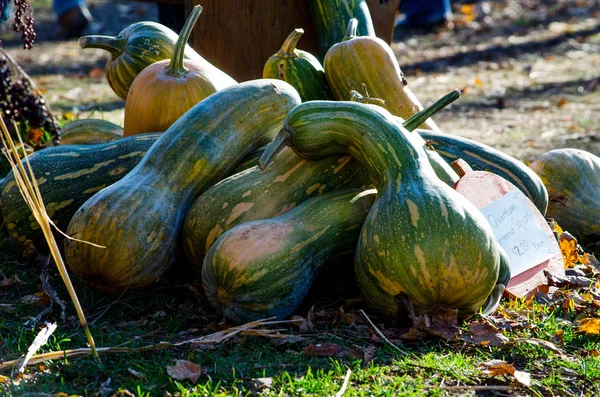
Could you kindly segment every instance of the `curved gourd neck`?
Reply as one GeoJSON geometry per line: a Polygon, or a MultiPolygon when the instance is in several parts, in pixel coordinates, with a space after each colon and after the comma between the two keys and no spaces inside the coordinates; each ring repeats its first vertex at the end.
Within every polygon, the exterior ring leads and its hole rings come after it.
{"type": "Polygon", "coordinates": [[[293,58],[297,58],[298,56],[295,50],[297,46],[298,42],[304,33],[304,29],[298,28],[291,32],[284,42],[281,48],[277,53],[278,56],[285,59],[293,58]]]}
{"type": "Polygon", "coordinates": [[[122,54],[127,43],[128,39],[122,36],[114,36],[92,35],[82,36],[78,41],[81,48],[97,48],[102,49],[108,51],[111,55],[113,59],[116,58],[122,54]]]}
{"type": "Polygon", "coordinates": [[[349,22],[347,26],[346,34],[342,41],[345,41],[350,40],[356,37],[357,35],[358,20],[356,18],[352,18],[349,22]]]}
{"type": "Polygon", "coordinates": [[[188,69],[184,65],[185,52],[186,46],[195,24],[203,9],[199,4],[193,8],[180,33],[174,48],[171,60],[168,66],[166,66],[165,70],[168,75],[179,77],[184,76],[188,73],[188,69]]]}

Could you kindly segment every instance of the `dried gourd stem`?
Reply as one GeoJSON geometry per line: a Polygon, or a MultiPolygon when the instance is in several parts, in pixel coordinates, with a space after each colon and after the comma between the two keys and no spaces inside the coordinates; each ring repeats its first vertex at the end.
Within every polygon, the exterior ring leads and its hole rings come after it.
{"type": "Polygon", "coordinates": [[[410,354],[408,352],[402,349],[390,341],[375,325],[367,315],[361,308],[360,310],[361,314],[362,314],[378,334],[386,343],[398,351],[402,354],[406,355],[410,354]]]}
{"type": "MultiPolygon", "coordinates": [[[[66,267],[51,229],[49,218],[44,205],[42,197],[35,179],[35,176],[28,159],[27,153],[24,153],[24,159],[22,163],[17,149],[2,118],[0,118],[0,125],[2,132],[0,136],[3,145],[6,150],[7,158],[11,165],[16,183],[23,197],[39,225],[44,235],[60,274],[71,298],[91,349],[93,357],[100,361],[94,341],[86,321],[84,313],[67,271],[66,267]],[[27,171],[23,165],[23,162],[27,165],[27,171]]],[[[23,145],[19,134],[17,134],[20,144],[23,145]]]]}

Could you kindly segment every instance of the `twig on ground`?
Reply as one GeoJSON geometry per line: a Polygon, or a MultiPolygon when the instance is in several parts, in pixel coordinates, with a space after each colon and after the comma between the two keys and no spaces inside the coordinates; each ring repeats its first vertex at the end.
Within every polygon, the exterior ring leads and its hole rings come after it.
{"type": "Polygon", "coordinates": [[[406,355],[410,354],[408,352],[402,349],[393,343],[379,330],[367,315],[362,309],[358,309],[361,313],[367,320],[374,329],[383,340],[389,345],[401,353],[405,355],[406,355]]]}
{"type": "Polygon", "coordinates": [[[334,397],[342,397],[346,391],[347,388],[349,383],[350,377],[352,373],[351,369],[348,369],[342,386],[340,390],[336,393],[334,397]]]}
{"type": "Polygon", "coordinates": [[[49,338],[58,326],[54,323],[46,323],[46,327],[43,328],[37,335],[33,342],[30,346],[26,355],[22,360],[20,364],[17,373],[23,373],[25,367],[33,356],[42,346],[46,344],[49,338]]]}

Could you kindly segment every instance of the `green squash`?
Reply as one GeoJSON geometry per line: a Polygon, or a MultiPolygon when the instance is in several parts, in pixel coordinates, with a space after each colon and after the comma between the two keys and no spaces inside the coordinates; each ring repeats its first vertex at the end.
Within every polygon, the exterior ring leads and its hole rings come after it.
{"type": "Polygon", "coordinates": [[[365,0],[309,0],[309,4],[311,13],[319,39],[319,57],[322,61],[330,47],[339,42],[344,38],[344,34],[348,21],[353,18],[357,19],[359,25],[358,32],[361,36],[375,36],[375,31],[368,6],[365,0]]]}
{"type": "Polygon", "coordinates": [[[516,186],[532,201],[542,214],[546,214],[548,203],[548,192],[539,176],[522,162],[498,150],[484,144],[459,136],[418,129],[416,132],[433,147],[438,154],[450,164],[460,158],[467,162],[474,171],[488,171],[503,177],[516,186]]]}
{"type": "MultiPolygon", "coordinates": [[[[153,133],[95,145],[63,145],[52,147],[36,152],[29,156],[29,161],[34,174],[49,217],[59,229],[64,231],[77,210],[86,200],[102,189],[118,181],[133,169],[160,135],[153,133]]],[[[39,251],[47,252],[48,248],[42,231],[21,194],[11,171],[0,185],[0,209],[10,236],[21,244],[30,239],[39,251]]],[[[56,232],[55,237],[63,238],[56,232]]]]}
{"type": "Polygon", "coordinates": [[[584,150],[567,148],[552,150],[541,155],[530,167],[541,179],[548,190],[549,200],[547,216],[555,219],[562,228],[584,237],[590,235],[600,235],[600,157],[584,150]]]}
{"type": "Polygon", "coordinates": [[[286,114],[301,101],[298,94],[289,84],[279,80],[262,79],[246,82],[226,88],[210,96],[190,109],[161,136],[132,171],[116,183],[102,190],[85,202],[72,219],[67,230],[68,234],[76,238],[105,246],[101,248],[73,241],[65,247],[67,262],[72,272],[92,287],[107,292],[118,292],[148,286],[161,279],[174,264],[178,253],[182,225],[189,208],[202,192],[228,174],[246,154],[267,143],[281,126],[286,114]]]}
{"type": "MultiPolygon", "coordinates": [[[[498,283],[501,258],[500,247],[495,241],[491,228],[479,210],[458,193],[438,179],[422,148],[411,141],[408,131],[388,112],[381,107],[351,102],[312,101],[298,106],[288,114],[282,131],[271,145],[278,147],[280,141],[287,141],[296,153],[303,157],[315,159],[335,154],[349,154],[363,164],[368,171],[378,192],[377,198],[362,228],[355,256],[355,271],[358,285],[367,303],[373,310],[388,316],[395,316],[400,309],[395,298],[403,292],[411,301],[417,315],[431,313],[439,309],[456,309],[461,318],[470,317],[484,305],[498,283]]],[[[267,149],[260,162],[265,165],[269,163],[276,151],[267,149]]]]}
{"type": "Polygon", "coordinates": [[[275,78],[283,80],[291,84],[298,92],[303,102],[314,100],[335,100],[328,86],[323,68],[317,59],[311,54],[296,48],[298,42],[304,32],[302,29],[295,29],[287,38],[279,51],[268,59],[264,67],[263,74],[263,78],[275,78]]]}
{"type": "Polygon", "coordinates": [[[183,243],[186,256],[196,271],[200,271],[207,251],[221,234],[240,224],[255,220],[268,219],[286,213],[309,198],[336,190],[354,187],[367,187],[370,183],[368,174],[364,172],[364,168],[349,156],[332,156],[312,162],[294,154],[292,150],[283,150],[267,170],[260,170],[257,166],[224,179],[203,193],[195,202],[186,217],[183,229],[183,243]]]}
{"type": "Polygon", "coordinates": [[[306,295],[317,274],[337,257],[354,250],[361,227],[376,196],[376,191],[344,190],[318,196],[307,201],[283,215],[270,219],[243,223],[228,231],[219,238],[208,252],[202,271],[202,283],[208,300],[220,315],[235,323],[242,323],[275,316],[279,320],[286,319],[295,311],[306,295]]]}
{"type": "Polygon", "coordinates": [[[81,119],[66,124],[60,128],[59,137],[61,145],[78,145],[99,144],[118,140],[123,138],[123,128],[106,120],[96,119],[81,119]]]}
{"type": "MultiPolygon", "coordinates": [[[[106,64],[105,71],[108,84],[119,97],[126,100],[132,82],[143,69],[155,62],[171,58],[178,35],[166,26],[155,22],[144,21],[135,23],[122,30],[117,36],[110,36],[92,35],[84,36],[79,39],[79,45],[83,48],[98,48],[108,51],[111,55],[106,64]]],[[[205,65],[205,70],[213,70],[213,76],[221,75],[221,81],[230,80],[232,85],[236,83],[233,79],[208,62],[190,47],[186,45],[184,55],[184,59],[190,59],[205,65]]]]}

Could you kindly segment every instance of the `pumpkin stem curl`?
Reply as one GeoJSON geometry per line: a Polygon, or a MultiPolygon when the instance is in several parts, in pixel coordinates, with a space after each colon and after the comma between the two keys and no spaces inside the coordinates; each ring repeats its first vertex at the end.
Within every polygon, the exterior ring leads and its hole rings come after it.
{"type": "Polygon", "coordinates": [[[460,97],[460,90],[457,89],[447,94],[437,101],[432,105],[417,113],[404,122],[403,125],[408,131],[413,131],[426,120],[432,116],[436,113],[455,101],[460,97]]]}
{"type": "Polygon", "coordinates": [[[111,55],[113,59],[117,58],[119,56],[123,53],[125,46],[127,42],[127,38],[122,36],[87,35],[89,36],[83,36],[79,38],[78,43],[82,49],[89,48],[97,48],[102,49],[108,51],[111,55]]]}
{"type": "Polygon", "coordinates": [[[258,166],[261,170],[265,170],[277,155],[278,153],[282,151],[285,146],[288,146],[291,140],[291,134],[284,128],[282,128],[260,157],[258,162],[258,166]]]}
{"type": "Polygon", "coordinates": [[[299,40],[304,33],[304,30],[301,28],[295,28],[289,35],[284,42],[281,48],[277,53],[278,56],[285,59],[293,58],[297,58],[297,55],[295,51],[299,40]]]}
{"type": "Polygon", "coordinates": [[[358,21],[356,18],[352,18],[349,22],[347,28],[346,34],[344,38],[343,37],[343,41],[349,40],[355,37],[356,37],[357,33],[358,21]]]}
{"type": "Polygon", "coordinates": [[[187,74],[188,70],[184,65],[184,55],[186,46],[195,24],[203,9],[201,5],[196,5],[193,9],[186,21],[180,33],[177,41],[174,47],[173,54],[170,62],[166,68],[166,73],[169,75],[179,77],[187,74]]]}

